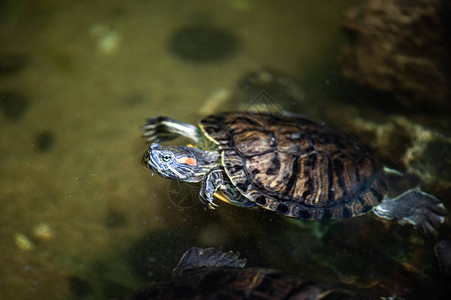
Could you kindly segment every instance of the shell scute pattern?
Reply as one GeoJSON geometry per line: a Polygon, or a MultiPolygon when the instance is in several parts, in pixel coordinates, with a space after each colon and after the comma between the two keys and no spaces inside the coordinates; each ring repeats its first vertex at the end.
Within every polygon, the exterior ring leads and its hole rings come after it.
{"type": "Polygon", "coordinates": [[[386,187],[382,175],[382,170],[370,153],[359,146],[353,138],[344,134],[332,132],[328,129],[303,118],[291,118],[261,113],[226,113],[205,118],[199,124],[209,138],[217,143],[222,153],[222,161],[225,171],[233,185],[245,196],[258,205],[278,212],[282,214],[305,219],[325,219],[349,217],[365,213],[381,202],[386,191],[386,187]]]}

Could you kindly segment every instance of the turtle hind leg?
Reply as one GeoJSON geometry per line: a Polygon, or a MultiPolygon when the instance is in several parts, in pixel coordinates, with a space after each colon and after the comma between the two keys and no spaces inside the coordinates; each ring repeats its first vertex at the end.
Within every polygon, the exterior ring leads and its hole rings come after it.
{"type": "Polygon", "coordinates": [[[147,123],[139,129],[145,130],[142,136],[149,142],[154,142],[158,143],[172,140],[180,136],[186,137],[196,142],[197,142],[199,134],[197,127],[190,124],[185,123],[166,117],[159,116],[147,119],[147,123]]]}
{"type": "Polygon", "coordinates": [[[439,199],[418,189],[412,189],[405,192],[397,197],[392,199],[385,197],[381,204],[377,206],[372,211],[379,217],[390,220],[394,220],[402,224],[410,224],[426,232],[432,232],[445,221],[444,219],[447,212],[445,207],[439,199]]]}

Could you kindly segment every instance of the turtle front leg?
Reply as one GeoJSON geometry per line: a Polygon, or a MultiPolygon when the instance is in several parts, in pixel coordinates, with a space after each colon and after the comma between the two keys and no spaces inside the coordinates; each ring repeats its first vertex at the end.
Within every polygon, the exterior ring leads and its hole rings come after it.
{"type": "Polygon", "coordinates": [[[394,220],[402,224],[410,224],[417,228],[419,228],[426,232],[433,232],[439,225],[443,223],[447,211],[442,202],[437,198],[418,189],[412,189],[405,192],[397,197],[392,199],[385,197],[381,204],[377,206],[372,211],[379,217],[390,220],[394,220]]]}
{"type": "Polygon", "coordinates": [[[215,191],[222,186],[223,182],[223,171],[219,168],[214,168],[207,173],[204,177],[202,181],[200,193],[200,197],[203,204],[207,206],[208,208],[213,209],[218,206],[213,202],[215,191]]]}
{"type": "Polygon", "coordinates": [[[183,136],[197,142],[199,134],[198,131],[199,129],[195,126],[185,123],[166,117],[161,116],[159,117],[154,117],[147,119],[147,123],[140,128],[145,132],[141,135],[149,142],[154,142],[158,143],[175,139],[179,136],[183,136]]]}

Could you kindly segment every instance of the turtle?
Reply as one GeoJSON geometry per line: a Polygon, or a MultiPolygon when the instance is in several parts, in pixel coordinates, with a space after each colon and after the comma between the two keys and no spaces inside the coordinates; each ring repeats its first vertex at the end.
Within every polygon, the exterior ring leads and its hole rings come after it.
{"type": "Polygon", "coordinates": [[[164,178],[189,182],[200,182],[200,200],[207,208],[215,208],[214,197],[234,205],[251,208],[260,207],[289,217],[306,220],[326,220],[353,217],[372,212],[378,217],[413,226],[427,232],[432,232],[444,221],[447,210],[439,199],[416,188],[408,190],[394,198],[388,198],[386,171],[370,148],[362,146],[355,137],[338,131],[300,115],[263,112],[224,112],[203,117],[196,126],[161,116],[147,119],[147,123],[143,126],[143,136],[151,145],[142,157],[143,164],[164,178]],[[180,136],[188,138],[195,145],[179,146],[164,146],[160,144],[180,136]]]}
{"type": "Polygon", "coordinates": [[[371,299],[366,291],[349,285],[329,286],[311,282],[277,270],[265,268],[245,268],[246,259],[242,259],[236,254],[231,251],[223,251],[212,247],[208,248],[192,247],[184,253],[178,264],[169,277],[162,278],[151,284],[140,289],[130,296],[128,300],[173,299],[276,299],[310,299],[314,300],[327,299],[371,299]]]}

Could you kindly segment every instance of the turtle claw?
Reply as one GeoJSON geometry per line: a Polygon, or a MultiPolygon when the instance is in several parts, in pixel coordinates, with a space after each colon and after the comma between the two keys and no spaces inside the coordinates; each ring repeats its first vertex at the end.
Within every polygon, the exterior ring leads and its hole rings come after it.
{"type": "Polygon", "coordinates": [[[433,232],[444,222],[447,211],[444,205],[435,197],[417,189],[408,190],[408,191],[393,199],[385,198],[381,204],[374,208],[373,211],[379,217],[391,220],[395,220],[401,224],[410,224],[423,231],[429,233],[433,232]]]}
{"type": "Polygon", "coordinates": [[[145,125],[139,128],[145,132],[141,135],[149,142],[163,142],[172,140],[180,136],[184,136],[190,139],[195,140],[196,137],[197,127],[171,119],[167,117],[159,116],[161,117],[153,117],[148,119],[145,125]]]}
{"type": "Polygon", "coordinates": [[[217,208],[218,207],[219,207],[218,205],[213,202],[209,202],[207,205],[208,208],[213,210],[217,208]]]}
{"type": "MultiPolygon", "coordinates": [[[[151,132],[147,131],[141,135],[142,137],[146,139],[147,142],[151,143],[156,141],[157,139],[157,137],[154,132],[151,132]]],[[[142,127],[141,129],[143,129],[142,127]]]]}
{"type": "MultiPolygon", "coordinates": [[[[158,140],[158,137],[155,124],[149,124],[149,123],[147,124],[142,126],[138,129],[145,131],[144,132],[141,136],[146,139],[146,141],[150,143],[155,142],[158,140]]],[[[149,120],[151,120],[150,118],[149,120]]]]}
{"type": "Polygon", "coordinates": [[[160,118],[150,118],[152,119],[148,119],[148,123],[147,124],[140,127],[140,130],[143,130],[144,132],[141,136],[146,139],[146,141],[150,143],[155,142],[159,143],[167,141],[174,139],[178,136],[177,134],[166,131],[168,129],[165,129],[164,125],[161,125],[155,122],[160,118]]]}
{"type": "Polygon", "coordinates": [[[219,206],[213,202],[213,198],[207,197],[209,196],[204,196],[204,198],[201,194],[200,198],[202,202],[202,203],[206,208],[214,210],[214,209],[219,206]]]}
{"type": "Polygon", "coordinates": [[[202,191],[201,190],[200,199],[201,201],[204,206],[209,209],[214,209],[219,206],[213,202],[214,199],[212,194],[206,193],[202,193],[202,191]]]}
{"type": "Polygon", "coordinates": [[[146,133],[142,134],[142,137],[146,139],[147,142],[152,143],[161,143],[167,141],[169,141],[177,137],[175,136],[170,134],[166,134],[151,132],[144,132],[146,133]]]}
{"type": "Polygon", "coordinates": [[[220,207],[215,203],[214,203],[212,199],[210,203],[209,201],[208,204],[207,204],[210,209],[214,209],[218,207],[220,207]]]}
{"type": "Polygon", "coordinates": [[[202,188],[201,186],[200,197],[201,201],[210,209],[214,209],[219,206],[213,202],[214,198],[214,194],[218,188],[222,185],[223,181],[222,170],[218,168],[213,168],[210,172],[206,174],[202,182],[202,188]]]}

